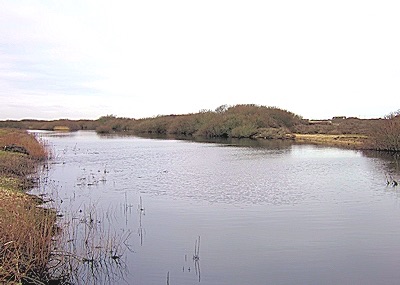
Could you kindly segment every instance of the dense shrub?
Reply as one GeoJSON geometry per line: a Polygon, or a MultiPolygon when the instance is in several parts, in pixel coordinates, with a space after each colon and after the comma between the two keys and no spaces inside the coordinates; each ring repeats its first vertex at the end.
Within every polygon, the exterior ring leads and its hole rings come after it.
{"type": "Polygon", "coordinates": [[[256,136],[257,138],[272,139],[294,139],[294,137],[287,128],[283,127],[279,127],[281,128],[263,128],[259,129],[257,134],[256,136]]]}
{"type": "Polygon", "coordinates": [[[378,124],[371,131],[371,139],[370,143],[372,144],[372,148],[379,150],[383,150],[387,151],[398,152],[400,151],[400,110],[387,116],[384,119],[380,120],[378,124]]]}
{"type": "Polygon", "coordinates": [[[231,137],[236,138],[250,138],[257,134],[258,130],[254,125],[242,125],[235,127],[231,132],[231,137]]]}
{"type": "Polygon", "coordinates": [[[201,123],[200,122],[199,116],[198,114],[195,114],[191,115],[186,115],[176,116],[169,126],[168,127],[167,133],[169,134],[180,135],[192,135],[198,130],[201,123]]]}
{"type": "Polygon", "coordinates": [[[67,120],[45,121],[36,120],[6,121],[0,122],[0,126],[13,127],[25,129],[42,129],[53,130],[55,126],[62,126],[67,127],[71,130],[95,130],[99,133],[106,133],[123,132],[135,134],[180,135],[188,136],[217,137],[252,138],[256,137],[273,138],[292,137],[288,134],[298,133],[303,134],[321,134],[338,135],[353,134],[371,136],[368,148],[391,150],[399,149],[396,145],[396,133],[398,113],[389,116],[383,120],[379,119],[365,119],[336,117],[331,120],[309,121],[291,112],[274,107],[270,107],[251,104],[241,104],[232,106],[224,105],[220,106],[213,111],[209,110],[202,110],[195,114],[162,116],[140,119],[121,118],[111,115],[101,117],[97,120],[67,120]]]}
{"type": "Polygon", "coordinates": [[[133,127],[133,131],[137,133],[161,134],[167,134],[167,131],[174,118],[174,116],[159,116],[157,117],[138,120],[137,124],[133,127]]]}

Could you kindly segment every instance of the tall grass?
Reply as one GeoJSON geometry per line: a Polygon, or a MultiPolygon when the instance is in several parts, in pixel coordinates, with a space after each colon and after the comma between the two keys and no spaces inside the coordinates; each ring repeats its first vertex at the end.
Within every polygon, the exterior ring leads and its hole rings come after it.
{"type": "Polygon", "coordinates": [[[53,211],[38,207],[38,201],[33,197],[21,192],[18,192],[0,187],[0,284],[19,282],[28,282],[40,284],[39,280],[43,279],[46,274],[46,266],[49,260],[51,251],[52,239],[55,232],[55,221],[56,215],[53,211]]]}
{"type": "Polygon", "coordinates": [[[38,142],[38,140],[33,134],[29,134],[24,131],[11,129],[2,129],[0,135],[0,149],[4,148],[4,146],[14,144],[25,148],[29,153],[29,157],[35,159],[39,160],[43,160],[47,158],[48,154],[47,149],[43,145],[43,143],[38,142]]]}
{"type": "Polygon", "coordinates": [[[15,153],[4,152],[0,152],[0,175],[8,177],[11,176],[23,180],[29,175],[33,173],[35,169],[35,161],[27,158],[26,155],[19,154],[15,153]]]}
{"type": "Polygon", "coordinates": [[[23,147],[28,151],[29,155],[24,154],[7,152],[0,150],[0,284],[42,284],[46,274],[48,261],[51,255],[52,239],[56,229],[55,224],[56,216],[54,211],[39,207],[39,199],[20,191],[29,186],[30,176],[34,173],[39,160],[43,160],[47,157],[47,153],[43,145],[35,139],[35,137],[25,132],[16,130],[0,130],[0,146],[13,144],[23,147]]]}

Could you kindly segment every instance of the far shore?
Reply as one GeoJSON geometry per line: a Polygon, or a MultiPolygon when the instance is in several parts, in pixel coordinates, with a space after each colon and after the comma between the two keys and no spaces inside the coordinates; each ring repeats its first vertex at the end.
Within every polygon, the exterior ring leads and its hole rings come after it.
{"type": "Polygon", "coordinates": [[[0,121],[0,128],[11,128],[65,131],[94,130],[100,134],[124,134],[158,136],[170,136],[211,139],[226,138],[239,139],[243,138],[258,139],[269,139],[292,140],[298,143],[306,143],[357,149],[375,150],[393,152],[400,152],[400,110],[379,119],[361,119],[354,117],[337,116],[326,120],[310,120],[286,110],[277,108],[252,104],[241,104],[232,106],[222,105],[214,110],[202,110],[197,113],[180,115],[162,115],[139,119],[117,117],[113,115],[103,116],[96,120],[72,120],[64,119],[49,121],[36,120],[6,121],[0,121]]]}
{"type": "Polygon", "coordinates": [[[295,143],[314,144],[328,146],[332,146],[337,147],[355,149],[366,149],[366,143],[369,137],[365,135],[349,134],[342,135],[322,134],[295,134],[295,143]]]}

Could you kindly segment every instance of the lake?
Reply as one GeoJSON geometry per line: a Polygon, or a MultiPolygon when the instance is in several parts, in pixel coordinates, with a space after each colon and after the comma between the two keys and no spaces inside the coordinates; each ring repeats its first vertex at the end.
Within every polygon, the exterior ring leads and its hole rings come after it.
{"type": "Polygon", "coordinates": [[[386,179],[389,175],[397,179],[400,175],[399,166],[391,157],[381,157],[377,154],[358,151],[274,141],[224,141],[205,143],[182,140],[113,136],[100,136],[93,132],[81,131],[72,133],[38,133],[48,143],[54,158],[42,169],[40,187],[32,191],[42,196],[58,209],[60,225],[64,230],[58,250],[74,255],[73,284],[201,284],[205,285],[242,284],[398,284],[400,280],[400,187],[386,186],[386,179]]]}

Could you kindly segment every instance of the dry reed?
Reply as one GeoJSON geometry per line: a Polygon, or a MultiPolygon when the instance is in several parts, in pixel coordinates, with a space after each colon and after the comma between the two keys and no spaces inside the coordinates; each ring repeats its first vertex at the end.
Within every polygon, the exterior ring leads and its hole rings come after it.
{"type": "Polygon", "coordinates": [[[38,139],[33,134],[29,134],[25,131],[10,129],[0,129],[0,147],[3,148],[8,145],[12,145],[12,144],[20,146],[26,149],[29,153],[29,157],[35,159],[40,160],[45,160],[48,156],[47,149],[43,145],[43,143],[38,141],[38,139]]]}
{"type": "Polygon", "coordinates": [[[46,266],[49,260],[51,251],[52,239],[55,232],[55,212],[39,207],[38,206],[37,198],[29,195],[4,188],[0,188],[0,283],[28,282],[40,284],[39,280],[43,279],[46,274],[46,266]]]}
{"type": "Polygon", "coordinates": [[[45,279],[47,268],[47,264],[51,255],[52,239],[55,233],[55,224],[56,216],[54,211],[39,207],[40,202],[38,198],[20,191],[30,185],[31,177],[39,160],[43,160],[48,156],[44,146],[34,136],[22,131],[0,129],[0,146],[2,150],[5,145],[16,145],[25,148],[30,155],[0,150],[0,284],[42,284],[45,279]]]}

